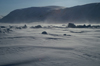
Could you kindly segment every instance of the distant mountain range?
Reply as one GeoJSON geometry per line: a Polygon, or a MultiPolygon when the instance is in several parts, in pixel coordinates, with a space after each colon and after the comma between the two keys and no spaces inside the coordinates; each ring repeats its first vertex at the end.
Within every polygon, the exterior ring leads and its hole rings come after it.
{"type": "Polygon", "coordinates": [[[82,23],[86,23],[84,22],[93,23],[100,23],[100,3],[90,3],[92,4],[81,5],[73,7],[67,8],[58,6],[54,6],[40,7],[34,7],[19,9],[17,9],[11,12],[0,20],[0,22],[13,23],[21,23],[28,22],[26,23],[33,22],[42,22],[57,23],[65,23],[72,22],[77,23],[75,22],[82,23]]]}

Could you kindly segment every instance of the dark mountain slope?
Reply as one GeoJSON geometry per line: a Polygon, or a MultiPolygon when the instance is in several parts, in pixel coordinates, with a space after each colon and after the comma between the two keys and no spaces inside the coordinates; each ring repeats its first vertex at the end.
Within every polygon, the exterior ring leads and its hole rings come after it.
{"type": "Polygon", "coordinates": [[[95,4],[90,4],[79,6],[77,6],[69,8],[58,10],[52,12],[49,17],[48,20],[59,22],[82,22],[80,23],[85,22],[92,22],[90,23],[95,22],[100,23],[100,3],[93,3],[95,4]]]}
{"type": "Polygon", "coordinates": [[[51,6],[53,7],[47,6],[49,7],[35,7],[20,9],[18,9],[11,12],[0,21],[3,22],[34,22],[38,21],[37,22],[41,21],[45,21],[43,20],[47,17],[46,16],[50,11],[58,9],[61,9],[61,7],[55,6],[51,6]]]}
{"type": "Polygon", "coordinates": [[[15,10],[10,13],[2,19],[0,21],[3,22],[18,22],[16,23],[21,22],[46,22],[44,21],[49,22],[61,22],[59,23],[66,22],[75,22],[84,23],[82,22],[86,23],[84,22],[96,23],[100,23],[100,3],[91,3],[93,4],[89,4],[78,6],[73,7],[69,8],[64,8],[56,6],[40,7],[35,7],[20,9],[15,10]]]}

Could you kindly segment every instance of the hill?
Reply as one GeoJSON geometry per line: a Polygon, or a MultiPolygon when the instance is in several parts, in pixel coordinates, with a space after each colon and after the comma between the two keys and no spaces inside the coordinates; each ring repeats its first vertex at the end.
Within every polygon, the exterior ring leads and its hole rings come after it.
{"type": "Polygon", "coordinates": [[[24,22],[29,22],[27,23],[32,22],[53,22],[60,23],[65,22],[63,23],[72,22],[84,23],[82,22],[86,23],[84,22],[96,23],[100,23],[100,3],[90,3],[92,4],[88,4],[76,6],[68,8],[66,8],[58,6],[54,6],[40,7],[33,7],[21,9],[17,9],[11,12],[3,18],[0,20],[0,22],[5,22],[9,23],[8,22],[12,23],[17,22],[17,23],[24,22]]]}

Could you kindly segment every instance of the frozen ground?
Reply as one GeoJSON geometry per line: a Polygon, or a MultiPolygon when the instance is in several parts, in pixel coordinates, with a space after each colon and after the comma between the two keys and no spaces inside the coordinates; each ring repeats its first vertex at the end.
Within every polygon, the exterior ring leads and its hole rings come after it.
{"type": "MultiPolygon", "coordinates": [[[[49,25],[41,25],[46,28],[28,28],[33,25],[32,24],[27,26],[29,27],[25,29],[18,29],[12,28],[10,32],[6,33],[0,33],[0,66],[100,66],[100,29],[82,28],[65,28],[65,26],[59,25],[57,26],[59,27],[55,27],[55,25],[49,26],[49,28],[46,27],[49,25]],[[41,34],[43,31],[47,31],[48,34],[47,35],[41,34]],[[66,34],[65,36],[62,34],[66,34]]],[[[14,23],[13,25],[15,26],[14,23]]],[[[6,26],[8,26],[7,24],[6,26]]]]}

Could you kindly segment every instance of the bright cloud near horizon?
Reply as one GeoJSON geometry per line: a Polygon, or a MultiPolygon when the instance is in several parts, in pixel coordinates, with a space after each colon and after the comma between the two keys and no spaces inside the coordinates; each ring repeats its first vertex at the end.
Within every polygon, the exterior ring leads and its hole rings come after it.
{"type": "Polygon", "coordinates": [[[56,6],[58,6],[71,7],[79,5],[82,5],[90,3],[96,3],[100,2],[100,0],[0,0],[0,15],[6,16],[4,15],[6,15],[10,12],[16,9],[24,8],[31,7],[35,7],[39,6],[37,7],[46,6],[53,6],[51,5],[56,6]]]}

